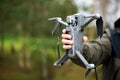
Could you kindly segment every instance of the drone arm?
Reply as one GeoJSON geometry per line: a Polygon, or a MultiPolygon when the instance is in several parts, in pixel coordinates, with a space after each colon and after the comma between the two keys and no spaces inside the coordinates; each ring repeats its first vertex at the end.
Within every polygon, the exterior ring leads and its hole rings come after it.
{"type": "Polygon", "coordinates": [[[63,21],[62,20],[60,17],[53,17],[55,18],[50,18],[47,20],[54,21],[59,22],[59,23],[64,25],[67,26],[69,25],[65,22],[63,21]]]}
{"type": "Polygon", "coordinates": [[[82,29],[84,29],[84,27],[85,27],[95,19],[92,18],[90,19],[85,23],[82,25],[82,29]]]}
{"type": "Polygon", "coordinates": [[[93,14],[95,15],[85,16],[83,17],[88,18],[92,18],[90,19],[85,23],[82,25],[82,29],[84,29],[84,27],[85,27],[95,19],[98,19],[102,17],[98,14],[93,14]]]}
{"type": "Polygon", "coordinates": [[[81,61],[83,62],[87,69],[92,69],[96,66],[93,64],[89,64],[87,61],[80,52],[76,50],[76,54],[81,61]]]}
{"type": "Polygon", "coordinates": [[[61,57],[59,57],[61,58],[57,60],[54,64],[54,66],[60,66],[66,63],[66,62],[69,58],[67,53],[66,53],[61,57]]]}
{"type": "Polygon", "coordinates": [[[68,26],[68,23],[65,22],[61,20],[58,20],[58,22],[66,26],[68,26]]]}

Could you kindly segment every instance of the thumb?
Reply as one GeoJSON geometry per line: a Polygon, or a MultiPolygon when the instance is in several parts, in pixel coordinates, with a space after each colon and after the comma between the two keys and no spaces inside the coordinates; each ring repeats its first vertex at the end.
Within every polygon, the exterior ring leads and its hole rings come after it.
{"type": "Polygon", "coordinates": [[[88,41],[88,37],[87,36],[83,36],[83,42],[86,43],[88,41]]]}

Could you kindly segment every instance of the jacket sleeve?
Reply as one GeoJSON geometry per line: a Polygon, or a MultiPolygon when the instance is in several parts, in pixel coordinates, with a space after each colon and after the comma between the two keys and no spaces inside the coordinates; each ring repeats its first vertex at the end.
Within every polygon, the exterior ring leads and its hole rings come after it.
{"type": "MultiPolygon", "coordinates": [[[[107,61],[111,55],[112,48],[110,38],[110,34],[109,30],[105,30],[105,31],[101,39],[99,38],[95,39],[97,40],[91,41],[88,43],[84,44],[83,49],[83,55],[89,63],[92,63],[96,65],[97,66],[101,64],[104,64],[106,61],[107,63],[107,61]]],[[[79,60],[81,59],[75,58],[74,58],[70,60],[74,61],[73,62],[79,65],[84,67],[83,63],[79,60]]]]}

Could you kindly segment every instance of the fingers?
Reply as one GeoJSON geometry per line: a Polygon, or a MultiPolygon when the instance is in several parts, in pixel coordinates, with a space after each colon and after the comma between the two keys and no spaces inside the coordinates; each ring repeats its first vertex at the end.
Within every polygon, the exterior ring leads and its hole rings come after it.
{"type": "Polygon", "coordinates": [[[73,43],[73,41],[72,40],[62,39],[62,43],[65,45],[72,45],[73,43]]]}
{"type": "Polygon", "coordinates": [[[63,45],[63,49],[68,50],[66,49],[71,49],[72,47],[72,45],[63,45]]]}
{"type": "Polygon", "coordinates": [[[72,40],[62,39],[63,47],[63,49],[68,50],[66,49],[71,49],[73,44],[73,41],[72,40]]]}
{"type": "Polygon", "coordinates": [[[69,39],[70,40],[72,38],[71,35],[67,34],[62,34],[62,39],[69,39]]]}
{"type": "Polygon", "coordinates": [[[62,32],[62,37],[63,49],[68,50],[66,49],[71,49],[72,47],[73,41],[70,39],[72,39],[71,35],[67,34],[66,33],[66,29],[63,29],[62,32]]]}
{"type": "Polygon", "coordinates": [[[66,33],[66,29],[63,29],[62,32],[64,35],[66,33]]]}
{"type": "Polygon", "coordinates": [[[68,50],[66,49],[71,49],[72,47],[73,41],[72,40],[62,39],[63,47],[63,49],[68,50]]]}
{"type": "Polygon", "coordinates": [[[66,29],[63,29],[62,34],[62,39],[71,39],[72,38],[71,35],[67,34],[66,33],[66,29]]]}

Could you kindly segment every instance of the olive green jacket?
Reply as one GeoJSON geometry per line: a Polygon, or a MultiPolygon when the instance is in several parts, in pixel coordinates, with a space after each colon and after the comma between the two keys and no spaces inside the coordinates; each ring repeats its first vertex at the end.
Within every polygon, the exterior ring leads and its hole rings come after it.
{"type": "MultiPolygon", "coordinates": [[[[120,59],[116,58],[113,56],[115,53],[112,47],[110,39],[110,33],[109,29],[106,29],[104,33],[102,38],[101,39],[99,38],[94,41],[90,41],[89,43],[84,44],[83,51],[83,55],[87,60],[89,63],[93,63],[97,66],[101,65],[102,63],[102,72],[103,70],[102,75],[102,80],[120,80],[120,59]]],[[[73,62],[79,65],[84,67],[83,63],[77,58],[75,58],[70,60],[74,61],[73,62]]]]}

